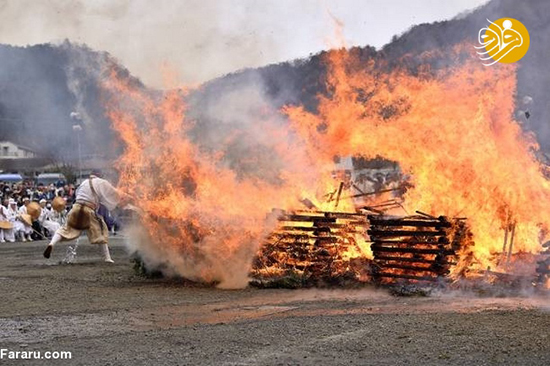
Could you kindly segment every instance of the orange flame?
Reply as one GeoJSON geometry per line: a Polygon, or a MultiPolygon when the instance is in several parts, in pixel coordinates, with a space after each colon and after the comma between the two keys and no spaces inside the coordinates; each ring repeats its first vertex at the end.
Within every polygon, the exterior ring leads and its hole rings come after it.
{"type": "MultiPolygon", "coordinates": [[[[116,74],[111,74],[104,86],[109,100],[109,115],[126,148],[117,165],[120,175],[120,189],[137,198],[137,203],[144,211],[141,219],[144,240],[138,242],[139,249],[150,264],[167,263],[171,270],[188,278],[217,283],[228,288],[245,286],[253,257],[276,224],[269,214],[274,207],[289,210],[301,208],[300,199],[309,198],[319,209],[334,210],[333,202],[326,203],[323,194],[338,188],[331,176],[334,156],[384,157],[399,163],[403,172],[410,175],[413,187],[406,192],[404,207],[409,212],[419,210],[433,214],[468,218],[474,235],[474,255],[480,267],[495,266],[502,247],[505,227],[516,223],[514,251],[537,252],[549,226],[550,218],[545,205],[550,197],[550,187],[533,155],[538,148],[532,136],[524,132],[512,118],[516,86],[515,67],[509,65],[487,68],[458,48],[450,66],[434,71],[424,66],[415,74],[402,69],[389,72],[373,61],[362,63],[356,53],[343,50],[328,53],[327,96],[319,96],[318,113],[311,113],[301,107],[287,106],[283,110],[289,121],[281,121],[280,114],[266,104],[259,107],[256,122],[220,136],[218,148],[203,147],[192,132],[197,126],[186,114],[185,91],[175,90],[160,94],[146,93],[116,74]],[[246,153],[238,157],[239,164],[251,168],[247,170],[236,169],[226,147],[240,139],[251,143],[246,153]]],[[[346,257],[371,256],[368,246],[361,242],[356,253],[347,253],[346,257]]],[[[353,210],[353,201],[343,200],[337,210],[353,210]]],[[[440,56],[427,55],[427,62],[440,56]]]]}
{"type": "Polygon", "coordinates": [[[495,254],[502,250],[504,233],[503,228],[517,222],[514,251],[537,252],[550,223],[550,211],[545,207],[550,197],[550,186],[533,154],[538,148],[532,135],[522,131],[518,123],[512,119],[516,87],[515,66],[504,65],[492,68],[483,67],[473,56],[465,55],[464,48],[457,47],[457,59],[456,66],[433,71],[428,68],[414,76],[402,69],[391,72],[382,72],[382,66],[360,64],[357,55],[344,50],[334,51],[328,55],[328,97],[321,96],[317,114],[313,114],[300,107],[288,107],[284,110],[290,119],[292,127],[297,130],[319,158],[326,160],[335,155],[374,157],[378,155],[398,162],[404,172],[411,175],[414,186],[405,196],[405,207],[410,213],[419,210],[433,214],[469,218],[475,241],[474,254],[482,269],[496,264],[495,254]]]}
{"type": "Polygon", "coordinates": [[[277,113],[262,105],[266,113],[259,115],[256,124],[220,137],[220,146],[214,150],[205,149],[191,138],[195,125],[186,115],[184,99],[186,91],[176,90],[158,95],[148,94],[112,72],[103,85],[108,101],[109,115],[126,148],[116,165],[120,175],[119,189],[136,198],[136,203],[142,210],[143,240],[137,240],[138,248],[150,266],[167,262],[171,271],[190,279],[219,283],[220,287],[230,288],[246,286],[252,261],[260,245],[275,226],[276,220],[268,215],[273,208],[291,209],[301,207],[300,200],[307,195],[314,200],[317,183],[322,187],[326,186],[320,177],[330,177],[330,165],[311,159],[301,147],[306,144],[278,120],[272,119],[277,113]],[[238,157],[240,166],[252,167],[252,172],[238,170],[231,166],[231,157],[226,157],[228,146],[243,135],[252,146],[248,153],[238,157]],[[260,154],[269,154],[266,158],[260,160],[260,154]]]}

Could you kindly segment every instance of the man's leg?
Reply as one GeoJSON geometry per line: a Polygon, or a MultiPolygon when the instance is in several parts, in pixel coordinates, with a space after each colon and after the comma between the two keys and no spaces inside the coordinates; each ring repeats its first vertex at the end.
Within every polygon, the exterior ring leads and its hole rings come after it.
{"type": "Polygon", "coordinates": [[[62,236],[58,233],[56,232],[52,238],[50,242],[45,250],[43,254],[45,258],[50,258],[54,245],[61,241],[62,240],[62,236]]]}
{"type": "Polygon", "coordinates": [[[77,229],[73,227],[68,223],[76,221],[73,220],[75,215],[78,216],[81,211],[74,208],[80,206],[77,204],[75,204],[70,212],[69,212],[67,221],[64,225],[60,227],[58,226],[56,230],[51,232],[53,235],[50,242],[44,252],[44,257],[49,258],[54,247],[58,242],[67,240],[68,241],[76,239],[81,235],[81,229],[77,229]]]}
{"type": "Polygon", "coordinates": [[[4,243],[5,242],[4,235],[4,230],[2,229],[0,229],[0,243],[4,243]]]}
{"type": "Polygon", "coordinates": [[[110,263],[114,263],[110,255],[110,254],[107,242],[108,242],[108,230],[107,226],[102,217],[94,213],[94,216],[90,220],[90,225],[89,229],[87,233],[91,244],[99,245],[101,250],[104,261],[110,263]]]}
{"type": "Polygon", "coordinates": [[[110,255],[108,244],[99,244],[99,245],[101,248],[104,261],[110,263],[114,263],[110,255]]]}

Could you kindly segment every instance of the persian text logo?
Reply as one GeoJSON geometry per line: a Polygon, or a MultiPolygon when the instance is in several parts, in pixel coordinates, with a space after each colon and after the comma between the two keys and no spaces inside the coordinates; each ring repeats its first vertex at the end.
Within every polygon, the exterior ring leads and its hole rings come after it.
{"type": "Polygon", "coordinates": [[[518,20],[511,18],[502,18],[492,22],[487,19],[490,25],[481,29],[478,34],[478,41],[481,45],[475,47],[478,51],[477,53],[485,66],[491,66],[498,62],[505,63],[512,63],[521,59],[526,53],[529,47],[530,38],[526,27],[518,20]]]}

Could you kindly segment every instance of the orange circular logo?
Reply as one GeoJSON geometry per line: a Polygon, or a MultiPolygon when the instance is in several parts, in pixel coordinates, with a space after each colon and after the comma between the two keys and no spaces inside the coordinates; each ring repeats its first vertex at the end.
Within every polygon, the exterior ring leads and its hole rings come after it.
{"type": "Polygon", "coordinates": [[[512,63],[521,59],[526,53],[529,47],[530,39],[529,34],[525,26],[518,20],[511,18],[502,18],[492,22],[488,20],[490,24],[479,31],[478,36],[478,41],[481,45],[476,47],[477,52],[485,66],[490,66],[498,62],[503,63],[512,63]]]}

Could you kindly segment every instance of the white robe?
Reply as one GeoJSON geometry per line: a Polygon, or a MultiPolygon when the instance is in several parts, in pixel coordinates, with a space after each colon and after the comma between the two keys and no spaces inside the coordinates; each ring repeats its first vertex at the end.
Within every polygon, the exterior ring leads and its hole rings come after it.
{"type": "MultiPolygon", "coordinates": [[[[0,229],[0,241],[6,240],[11,242],[15,241],[15,232],[13,228],[11,229],[0,229]]],[[[10,216],[8,210],[8,209],[1,205],[0,206],[0,221],[6,221],[13,222],[10,220],[10,216]]]]}
{"type": "Polygon", "coordinates": [[[99,207],[99,204],[104,205],[110,211],[114,210],[118,204],[119,200],[119,195],[116,189],[106,180],[98,177],[92,176],[92,184],[99,199],[99,203],[98,201],[92,191],[90,185],[90,179],[83,181],[76,192],[76,201],[81,200],[94,203],[99,207]]]}
{"type": "MultiPolygon", "coordinates": [[[[25,235],[29,235],[32,234],[33,230],[31,226],[28,226],[24,224],[21,220],[17,219],[16,222],[19,224],[21,224],[20,229],[25,235]]],[[[24,205],[19,208],[18,213],[19,215],[28,214],[27,209],[25,205],[24,205]]]]}
{"type": "Polygon", "coordinates": [[[65,224],[66,218],[66,210],[64,210],[60,213],[52,209],[46,209],[50,211],[49,216],[50,220],[57,223],[62,226],[63,225],[65,224]]]}
{"type": "Polygon", "coordinates": [[[51,217],[52,216],[52,212],[50,210],[46,208],[42,208],[40,215],[38,219],[38,220],[42,226],[48,230],[51,235],[52,235],[59,229],[61,225],[57,222],[53,221],[51,217]]]}

